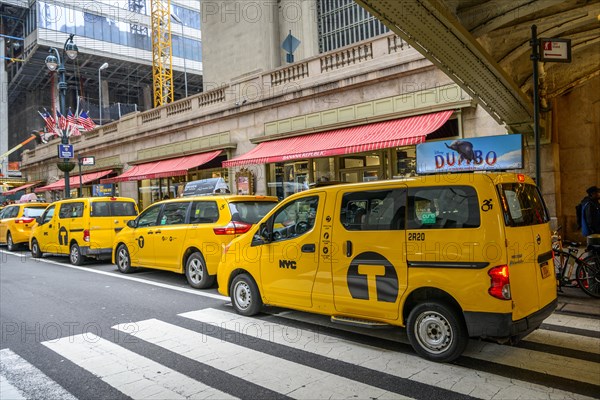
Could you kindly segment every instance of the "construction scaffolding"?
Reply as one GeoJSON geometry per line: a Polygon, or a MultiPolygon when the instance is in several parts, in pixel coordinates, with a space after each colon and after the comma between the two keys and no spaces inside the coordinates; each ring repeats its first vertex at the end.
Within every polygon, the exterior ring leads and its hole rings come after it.
{"type": "Polygon", "coordinates": [[[152,49],[153,57],[152,67],[153,75],[154,103],[154,108],[174,101],[174,95],[172,63],[171,13],[170,15],[171,5],[170,0],[151,0],[152,49]]]}

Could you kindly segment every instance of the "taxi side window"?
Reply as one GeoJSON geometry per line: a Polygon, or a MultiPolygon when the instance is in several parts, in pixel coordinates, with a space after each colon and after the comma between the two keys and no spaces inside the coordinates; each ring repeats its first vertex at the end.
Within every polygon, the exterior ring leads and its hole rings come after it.
{"type": "Polygon", "coordinates": [[[140,227],[154,226],[158,224],[158,216],[161,210],[162,205],[157,205],[148,209],[141,214],[138,219],[137,225],[138,229],[140,227]]]}
{"type": "Polygon", "coordinates": [[[408,229],[433,229],[456,228],[475,228],[480,226],[480,217],[478,197],[474,188],[467,186],[451,186],[445,187],[413,188],[409,189],[408,198],[408,229]]]}
{"type": "Polygon", "coordinates": [[[84,206],[83,202],[78,202],[74,203],[65,203],[60,206],[59,214],[59,218],[63,219],[68,218],[79,218],[83,216],[83,212],[84,206]]]}
{"type": "Polygon", "coordinates": [[[164,204],[162,212],[160,219],[160,225],[171,225],[184,224],[186,220],[187,212],[189,206],[189,202],[178,202],[174,203],[168,203],[164,204]]]}
{"type": "Polygon", "coordinates": [[[54,214],[55,208],[55,206],[53,205],[49,207],[48,207],[44,213],[43,216],[42,220],[44,224],[49,222],[51,221],[54,214]]]}
{"type": "Polygon", "coordinates": [[[352,231],[402,230],[405,228],[406,208],[406,189],[394,189],[392,190],[383,190],[352,192],[343,195],[340,216],[340,220],[346,229],[352,231]]]}
{"type": "Polygon", "coordinates": [[[13,218],[17,217],[19,209],[19,207],[17,206],[13,206],[11,207],[7,207],[7,208],[3,210],[2,218],[4,219],[13,218]]]}
{"type": "Polygon", "coordinates": [[[213,201],[195,201],[192,205],[191,210],[190,223],[194,224],[209,223],[214,223],[218,221],[219,217],[219,212],[217,203],[213,201]]]}
{"type": "Polygon", "coordinates": [[[273,220],[273,233],[272,235],[273,241],[277,241],[289,239],[297,237],[309,231],[314,227],[319,198],[316,196],[312,196],[299,199],[290,203],[276,213],[273,220]]]}

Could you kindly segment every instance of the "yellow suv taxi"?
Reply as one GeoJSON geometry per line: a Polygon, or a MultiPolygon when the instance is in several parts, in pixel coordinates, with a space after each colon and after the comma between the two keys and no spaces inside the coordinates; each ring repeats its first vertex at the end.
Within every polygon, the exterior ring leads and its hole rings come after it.
{"type": "Polygon", "coordinates": [[[274,197],[245,195],[214,195],[185,197],[158,202],[145,209],[136,220],[129,222],[127,227],[118,234],[113,245],[113,261],[122,273],[132,272],[134,267],[141,267],[165,270],[185,275],[190,286],[199,289],[210,287],[214,282],[223,247],[236,237],[246,232],[272,209],[278,200],[274,197]]]}
{"type": "Polygon", "coordinates": [[[410,342],[417,353],[427,359],[443,362],[454,360],[464,351],[470,336],[516,341],[539,326],[557,305],[548,213],[541,196],[531,179],[523,175],[503,173],[471,173],[424,176],[397,180],[318,187],[293,195],[278,204],[256,227],[227,246],[218,270],[218,289],[221,294],[230,296],[235,310],[242,315],[256,315],[264,304],[329,315],[333,322],[363,326],[395,325],[406,328],[410,342]]]}
{"type": "Polygon", "coordinates": [[[134,199],[121,197],[90,197],[88,198],[76,198],[60,200],[49,205],[40,217],[37,217],[37,224],[33,227],[29,241],[30,250],[34,258],[42,257],[44,253],[61,254],[69,255],[70,262],[75,265],[81,265],[87,257],[99,259],[110,259],[113,241],[117,233],[126,226],[127,221],[134,219],[139,213],[134,199]]]}
{"type": "Polygon", "coordinates": [[[7,206],[0,211],[0,244],[6,244],[8,250],[11,251],[17,250],[20,245],[28,243],[32,227],[35,225],[35,218],[41,215],[49,203],[34,202],[29,203],[15,204],[7,206]]]}

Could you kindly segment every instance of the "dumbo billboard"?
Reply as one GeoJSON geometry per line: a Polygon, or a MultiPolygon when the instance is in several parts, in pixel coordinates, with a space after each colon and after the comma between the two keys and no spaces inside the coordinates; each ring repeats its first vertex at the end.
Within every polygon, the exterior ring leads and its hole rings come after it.
{"type": "Polygon", "coordinates": [[[453,140],[427,142],[416,145],[416,155],[417,173],[435,173],[446,172],[507,170],[523,168],[522,135],[518,134],[505,135],[469,138],[453,140]]]}

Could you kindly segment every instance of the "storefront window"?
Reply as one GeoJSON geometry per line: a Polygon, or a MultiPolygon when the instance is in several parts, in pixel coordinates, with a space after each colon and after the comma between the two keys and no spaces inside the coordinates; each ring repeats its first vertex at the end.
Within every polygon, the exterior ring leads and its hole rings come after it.
{"type": "Polygon", "coordinates": [[[309,169],[309,160],[303,160],[287,163],[276,163],[271,166],[268,184],[268,194],[282,199],[291,195],[309,188],[308,184],[312,181],[309,169]]]}

